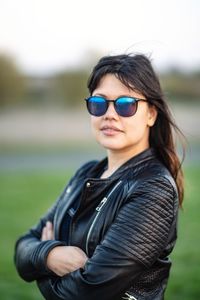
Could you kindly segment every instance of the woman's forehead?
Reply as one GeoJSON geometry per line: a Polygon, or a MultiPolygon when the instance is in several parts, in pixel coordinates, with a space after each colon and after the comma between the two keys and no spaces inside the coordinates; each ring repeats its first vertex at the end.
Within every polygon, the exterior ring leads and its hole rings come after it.
{"type": "Polygon", "coordinates": [[[141,97],[142,95],[143,94],[134,89],[126,86],[116,75],[117,74],[111,74],[109,73],[105,75],[100,79],[99,83],[95,89],[92,94],[98,94],[103,96],[103,95],[107,97],[111,95],[111,96],[115,98],[119,96],[120,95],[128,95],[136,97],[141,97]]]}

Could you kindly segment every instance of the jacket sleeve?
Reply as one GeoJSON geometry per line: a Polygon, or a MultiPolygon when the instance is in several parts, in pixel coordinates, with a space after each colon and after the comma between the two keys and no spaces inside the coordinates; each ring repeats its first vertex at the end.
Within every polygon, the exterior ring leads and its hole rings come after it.
{"type": "Polygon", "coordinates": [[[64,243],[56,240],[41,241],[41,235],[43,227],[45,226],[47,221],[53,222],[54,215],[57,207],[62,198],[64,192],[52,207],[43,218],[41,218],[37,225],[31,229],[25,234],[17,240],[15,247],[15,254],[14,259],[17,270],[19,274],[23,279],[27,281],[31,281],[39,278],[43,276],[52,275],[53,273],[47,269],[46,264],[46,259],[48,254],[53,248],[57,246],[64,245],[64,243]]]}
{"type": "Polygon", "coordinates": [[[96,161],[90,161],[85,164],[78,169],[65,188],[61,195],[52,207],[43,218],[41,218],[38,224],[17,240],[15,247],[15,254],[14,259],[17,270],[19,274],[24,280],[28,281],[37,280],[44,276],[56,275],[46,267],[46,261],[48,254],[54,247],[59,246],[66,245],[63,242],[56,240],[41,241],[41,235],[43,227],[45,226],[47,221],[51,221],[53,223],[54,216],[56,211],[59,204],[63,199],[64,196],[67,189],[72,183],[75,179],[79,179],[84,177],[87,173],[96,163],[96,161]]]}
{"type": "Polygon", "coordinates": [[[167,244],[171,226],[173,221],[176,217],[175,208],[177,201],[176,193],[168,179],[164,178],[157,178],[146,181],[133,192],[121,208],[115,220],[110,227],[101,243],[97,247],[93,255],[87,262],[84,269],[79,269],[56,280],[50,278],[38,281],[38,285],[45,299],[50,300],[58,300],[62,299],[75,300],[81,299],[82,300],[98,300],[102,299],[107,300],[120,299],[120,296],[133,285],[134,280],[141,272],[150,267],[160,255],[165,248],[167,244]]]}

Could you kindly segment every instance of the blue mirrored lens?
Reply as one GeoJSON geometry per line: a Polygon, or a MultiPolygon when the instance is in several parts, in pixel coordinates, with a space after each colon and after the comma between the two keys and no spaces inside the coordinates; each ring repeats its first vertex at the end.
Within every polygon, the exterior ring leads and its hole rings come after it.
{"type": "Polygon", "coordinates": [[[133,116],[136,112],[137,108],[137,102],[134,98],[128,97],[119,97],[115,102],[115,108],[117,112],[120,116],[127,117],[133,116]]]}
{"type": "Polygon", "coordinates": [[[108,102],[103,97],[93,96],[89,98],[88,98],[87,102],[87,106],[89,113],[95,116],[101,116],[105,114],[108,107],[108,102]]]}

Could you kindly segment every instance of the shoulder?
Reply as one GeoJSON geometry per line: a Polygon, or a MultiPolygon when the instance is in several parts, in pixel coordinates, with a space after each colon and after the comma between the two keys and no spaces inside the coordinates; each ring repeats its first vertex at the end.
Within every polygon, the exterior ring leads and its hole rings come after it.
{"type": "Polygon", "coordinates": [[[154,158],[143,164],[139,166],[136,170],[131,170],[130,168],[129,175],[129,187],[131,192],[137,191],[135,190],[145,193],[145,192],[150,193],[155,195],[159,190],[160,195],[166,194],[170,195],[170,199],[174,199],[178,197],[177,187],[174,179],[169,171],[158,159],[154,158]]]}

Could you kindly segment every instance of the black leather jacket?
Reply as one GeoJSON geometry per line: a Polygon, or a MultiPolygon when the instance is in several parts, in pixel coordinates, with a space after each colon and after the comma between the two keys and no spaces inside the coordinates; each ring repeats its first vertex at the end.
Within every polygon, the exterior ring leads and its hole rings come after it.
{"type": "Polygon", "coordinates": [[[156,300],[163,299],[171,264],[168,257],[174,246],[176,238],[176,227],[178,207],[177,189],[174,181],[168,171],[156,157],[151,148],[130,159],[109,178],[102,179],[98,177],[107,163],[106,158],[100,162],[89,162],[79,169],[55,204],[36,226],[18,240],[16,244],[15,261],[17,269],[21,277],[27,281],[37,280],[40,291],[46,299],[53,300],[65,299],[70,300],[119,300],[123,299],[156,300]],[[72,245],[80,247],[89,257],[84,269],[79,269],[60,278],[46,267],[46,259],[49,252],[58,245],[72,245]],[[66,214],[77,201],[80,201],[78,208],[70,223],[67,243],[60,241],[60,230],[63,219],[66,218],[66,214]],[[47,220],[52,221],[54,226],[55,240],[40,241],[41,231],[47,220]]]}

